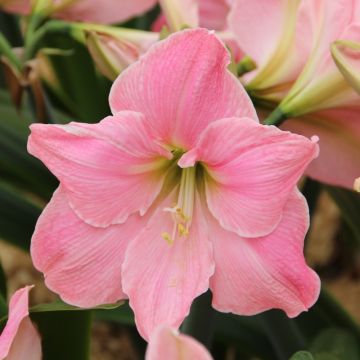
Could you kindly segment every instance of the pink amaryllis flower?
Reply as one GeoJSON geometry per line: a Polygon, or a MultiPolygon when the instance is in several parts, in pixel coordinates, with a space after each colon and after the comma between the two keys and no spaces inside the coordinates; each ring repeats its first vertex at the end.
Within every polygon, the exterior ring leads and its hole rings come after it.
{"type": "Polygon", "coordinates": [[[352,188],[354,179],[360,172],[358,157],[360,149],[360,126],[359,115],[360,109],[359,96],[338,69],[331,55],[331,43],[338,40],[344,40],[354,42],[360,42],[360,0],[335,0],[331,1],[321,0],[317,1],[303,0],[299,20],[309,31],[305,32],[304,38],[312,45],[312,50],[306,65],[296,82],[279,107],[286,116],[296,118],[286,121],[283,128],[306,136],[315,132],[320,137],[321,152],[320,156],[309,168],[309,174],[318,180],[343,187],[352,188]],[[338,168],[341,163],[341,170],[333,171],[338,168]]]}
{"type": "Polygon", "coordinates": [[[298,18],[299,8],[301,8],[301,0],[234,0],[228,18],[228,24],[239,47],[254,60],[257,66],[255,70],[245,75],[243,81],[247,88],[254,96],[271,101],[280,101],[300,74],[308,58],[311,48],[311,41],[307,40],[308,30],[298,18]]]}
{"type": "MultiPolygon", "coordinates": [[[[102,23],[106,24],[111,23],[121,22],[135,16],[143,13],[155,5],[156,0],[117,0],[101,0],[101,7],[98,0],[50,0],[48,2],[49,12],[55,17],[66,20],[102,23]]],[[[26,15],[30,14],[31,8],[31,0],[0,0],[0,8],[6,11],[26,15]]]]}
{"type": "Polygon", "coordinates": [[[358,95],[345,80],[337,68],[332,58],[330,49],[332,42],[337,40],[360,41],[360,0],[335,0],[331,1],[323,0],[303,0],[299,13],[298,19],[308,30],[304,37],[304,41],[308,41],[312,48],[305,67],[287,95],[280,105],[281,109],[286,115],[295,116],[311,113],[315,111],[358,105],[358,95]]]}
{"type": "Polygon", "coordinates": [[[28,300],[29,292],[32,286],[27,286],[15,292],[10,301],[8,321],[3,331],[0,336],[0,359],[13,360],[41,360],[42,356],[40,336],[29,318],[28,305],[28,300]]]}
{"type": "Polygon", "coordinates": [[[180,360],[185,359],[208,360],[212,360],[212,357],[206,348],[201,344],[189,336],[180,334],[175,330],[165,326],[159,326],[152,334],[146,351],[145,360],[159,360],[164,359],[180,360]]]}
{"type": "Polygon", "coordinates": [[[352,188],[353,179],[360,173],[358,157],[360,146],[359,96],[345,80],[337,68],[331,56],[330,47],[333,41],[339,40],[354,41],[360,37],[360,0],[301,0],[257,0],[251,1],[235,0],[229,18],[229,25],[240,47],[255,60],[258,66],[256,70],[246,75],[242,80],[254,97],[277,103],[284,100],[280,106],[282,112],[291,118],[283,124],[281,128],[306,136],[310,136],[315,133],[320,137],[321,155],[307,168],[307,174],[318,180],[335,185],[352,188]],[[341,164],[341,171],[334,170],[341,164]]]}
{"type": "Polygon", "coordinates": [[[310,161],[317,156],[318,147],[315,141],[268,126],[260,125],[253,106],[242,86],[227,69],[230,59],[225,47],[213,33],[201,28],[179,32],[156,44],[137,62],[124,71],[115,82],[110,93],[110,103],[113,114],[95,125],[76,123],[65,125],[32,124],[28,147],[29,152],[42,160],[60,181],[60,186],[38,221],[32,241],[31,251],[34,265],[44,273],[47,286],[68,302],[85,308],[128,298],[140,333],[146,338],[160,323],[177,328],[188,313],[193,299],[211,287],[213,294],[213,306],[218,310],[250,315],[272,308],[281,308],[290,316],[296,316],[315,302],[319,292],[319,278],[305,263],[302,250],[304,237],[308,226],[308,214],[305,200],[296,189],[296,183],[310,161]]]}

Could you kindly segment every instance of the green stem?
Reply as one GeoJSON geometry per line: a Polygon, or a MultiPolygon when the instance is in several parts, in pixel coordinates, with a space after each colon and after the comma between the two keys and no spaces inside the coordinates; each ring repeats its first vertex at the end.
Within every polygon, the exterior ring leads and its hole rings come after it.
{"type": "Polygon", "coordinates": [[[20,71],[21,71],[22,65],[20,61],[13,51],[11,46],[10,44],[2,33],[0,31],[0,55],[4,55],[11,63],[13,65],[20,71]]]}
{"type": "Polygon", "coordinates": [[[287,115],[283,113],[283,111],[278,107],[264,120],[263,124],[268,125],[272,125],[279,126],[287,119],[287,115]]]}
{"type": "Polygon", "coordinates": [[[256,69],[257,66],[255,62],[251,57],[247,56],[245,56],[239,63],[237,66],[237,75],[240,77],[249,72],[255,69],[256,69]]]}
{"type": "Polygon", "coordinates": [[[31,42],[33,37],[37,30],[41,28],[44,24],[47,18],[46,16],[41,14],[42,13],[35,13],[29,16],[25,36],[25,47],[27,47],[28,43],[31,42]]]}
{"type": "Polygon", "coordinates": [[[25,53],[25,59],[29,59],[33,58],[36,52],[39,47],[40,43],[46,34],[69,34],[71,30],[71,25],[61,21],[55,20],[51,20],[35,31],[32,35],[28,40],[26,44],[25,53]]]}
{"type": "Polygon", "coordinates": [[[209,290],[208,292],[195,299],[191,307],[190,315],[185,319],[181,329],[183,333],[187,334],[195,338],[202,343],[208,348],[211,348],[215,327],[214,326],[215,312],[211,306],[212,296],[209,290]]]}

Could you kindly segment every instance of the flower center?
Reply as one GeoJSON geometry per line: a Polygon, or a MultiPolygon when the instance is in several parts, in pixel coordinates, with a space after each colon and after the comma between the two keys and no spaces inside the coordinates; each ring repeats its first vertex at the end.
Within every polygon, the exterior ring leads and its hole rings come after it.
{"type": "Polygon", "coordinates": [[[177,237],[187,237],[189,233],[193,212],[195,198],[196,180],[196,165],[195,167],[186,168],[182,170],[177,204],[171,208],[164,208],[164,211],[171,213],[173,218],[174,224],[173,230],[171,235],[165,231],[161,234],[164,239],[171,245],[177,237]]]}

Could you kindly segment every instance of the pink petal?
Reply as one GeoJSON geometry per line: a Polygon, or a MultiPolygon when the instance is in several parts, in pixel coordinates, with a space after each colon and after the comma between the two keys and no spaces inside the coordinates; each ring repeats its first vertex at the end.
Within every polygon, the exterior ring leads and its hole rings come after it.
{"type": "MultiPolygon", "coordinates": [[[[155,6],[157,0],[122,0],[118,1],[110,0],[102,0],[100,7],[98,0],[75,0],[63,7],[60,6],[58,1],[54,1],[61,9],[53,15],[56,17],[70,21],[80,21],[109,24],[121,22],[141,14],[155,6]]],[[[4,10],[11,12],[18,13],[25,15],[29,14],[31,9],[30,0],[7,0],[5,1],[4,10]]]]}
{"type": "Polygon", "coordinates": [[[331,43],[339,39],[347,40],[360,41],[360,24],[355,22],[360,20],[360,16],[356,17],[356,1],[350,0],[336,0],[332,1],[322,0],[316,1],[308,0],[304,0],[301,5],[299,13],[299,22],[301,22],[311,35],[312,51],[307,62],[306,66],[289,93],[280,106],[285,112],[296,116],[324,109],[345,105],[353,104],[358,101],[358,96],[345,81],[336,66],[332,58],[329,50],[331,43]]]}
{"type": "Polygon", "coordinates": [[[174,330],[165,326],[160,326],[152,333],[145,356],[145,360],[159,360],[163,359],[174,360],[211,360],[212,358],[210,354],[204,346],[192,338],[186,335],[179,334],[174,330]]]}
{"type": "Polygon", "coordinates": [[[224,46],[214,34],[204,29],[194,29],[176,33],[155,45],[135,64],[123,72],[114,83],[110,95],[110,103],[113,113],[126,109],[142,112],[156,128],[160,141],[185,149],[194,146],[200,134],[212,121],[229,116],[248,116],[257,120],[255,110],[248,96],[239,82],[226,68],[230,61],[228,53],[224,46]]]}
{"type": "Polygon", "coordinates": [[[259,66],[263,65],[273,54],[282,35],[284,16],[286,9],[286,5],[284,0],[235,0],[229,16],[230,29],[234,32],[241,48],[250,56],[254,59],[259,66]]]}
{"type": "Polygon", "coordinates": [[[206,191],[207,201],[210,211],[225,229],[237,232],[240,236],[251,237],[265,236],[275,229],[281,219],[284,207],[294,187],[308,164],[318,155],[318,147],[315,142],[301,136],[282,131],[273,126],[267,126],[261,125],[248,118],[231,118],[217,121],[212,124],[204,131],[196,148],[183,156],[179,162],[179,166],[186,167],[190,166],[196,161],[203,162],[206,172],[206,191]]]}
{"type": "Polygon", "coordinates": [[[28,294],[32,287],[33,286],[27,286],[17,291],[11,298],[9,308],[9,315],[7,323],[0,337],[0,359],[15,360],[41,360],[41,341],[39,335],[28,317],[28,294]]]}
{"type": "Polygon", "coordinates": [[[328,111],[297,119],[291,119],[285,122],[282,126],[283,129],[292,131],[305,136],[310,136],[316,133],[319,137],[320,156],[312,162],[307,169],[306,173],[317,180],[334,185],[346,187],[352,189],[354,179],[358,177],[360,173],[360,164],[359,160],[360,146],[360,124],[359,119],[360,107],[355,107],[351,109],[333,109],[328,111]]]}
{"type": "Polygon", "coordinates": [[[287,203],[282,221],[273,233],[264,237],[251,239],[242,238],[232,232],[228,232],[221,227],[214,218],[210,218],[211,233],[213,238],[216,267],[215,273],[211,280],[211,287],[213,294],[213,306],[218,310],[224,312],[231,312],[243,315],[253,315],[274,308],[283,309],[289,317],[294,317],[314,304],[318,297],[320,289],[320,281],[318,276],[306,265],[303,254],[303,242],[308,226],[308,211],[305,198],[296,190],[287,203]]]}
{"type": "Polygon", "coordinates": [[[230,28],[234,34],[240,48],[256,62],[258,66],[256,70],[246,75],[245,79],[247,86],[256,90],[265,88],[271,89],[270,94],[275,93],[276,87],[282,85],[279,90],[289,86],[298,76],[305,64],[309,53],[311,49],[311,42],[308,38],[309,33],[302,23],[296,20],[296,16],[300,1],[276,0],[255,0],[251,1],[241,0],[234,0],[228,20],[230,28]]]}
{"type": "Polygon", "coordinates": [[[147,225],[136,239],[129,244],[123,266],[123,289],[130,299],[130,305],[134,311],[138,331],[146,340],[158,325],[164,324],[177,328],[188,314],[193,299],[207,290],[209,285],[209,277],[214,273],[212,246],[208,239],[207,228],[199,202],[197,197],[189,235],[185,237],[177,237],[171,245],[161,236],[165,232],[172,234],[174,222],[170,213],[163,209],[173,205],[174,200],[174,194],[172,194],[160,205],[147,225]]]}
{"type": "Polygon", "coordinates": [[[37,331],[29,318],[27,316],[21,323],[18,329],[18,331],[12,344],[9,352],[5,360],[42,360],[41,340],[39,335],[37,331]]]}
{"type": "Polygon", "coordinates": [[[5,0],[4,4],[0,2],[0,9],[8,12],[15,13],[23,15],[29,14],[31,9],[31,0],[5,0]]]}
{"type": "Polygon", "coordinates": [[[116,0],[118,1],[110,0],[101,0],[101,7],[98,0],[77,0],[56,15],[57,17],[72,21],[79,21],[99,23],[103,23],[105,24],[122,22],[136,16],[141,15],[148,10],[155,6],[157,0],[116,0]]]}
{"type": "Polygon", "coordinates": [[[122,112],[112,117],[108,117],[98,124],[92,125],[77,123],[71,123],[67,125],[48,125],[36,124],[31,126],[32,133],[29,138],[28,151],[43,161],[47,166],[60,180],[69,198],[70,205],[81,218],[88,223],[95,226],[105,227],[111,224],[123,223],[130,214],[139,211],[142,215],[152,203],[161,189],[165,173],[164,167],[168,162],[170,154],[154,142],[149,125],[140,113],[122,112]]]}
{"type": "Polygon", "coordinates": [[[210,29],[219,30],[224,30],[227,26],[227,16],[229,12],[230,8],[229,3],[225,0],[199,0],[200,26],[210,29]]]}
{"type": "Polygon", "coordinates": [[[32,259],[35,267],[44,274],[47,287],[60,295],[63,300],[71,304],[83,307],[91,307],[108,303],[113,303],[126,297],[122,291],[121,267],[127,245],[138,233],[147,221],[138,215],[133,215],[122,225],[113,225],[104,229],[90,226],[77,217],[68,204],[66,194],[61,187],[54,194],[52,199],[45,209],[39,219],[32,239],[31,248],[32,259]]]}

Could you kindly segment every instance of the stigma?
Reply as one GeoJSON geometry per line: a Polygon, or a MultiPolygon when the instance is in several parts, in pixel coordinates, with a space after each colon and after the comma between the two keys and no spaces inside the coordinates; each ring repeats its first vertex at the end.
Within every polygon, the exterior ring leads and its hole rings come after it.
{"type": "Polygon", "coordinates": [[[162,209],[166,212],[170,212],[172,216],[174,224],[172,234],[165,232],[161,234],[164,240],[170,244],[168,245],[172,245],[177,238],[186,238],[189,234],[191,224],[193,215],[194,205],[195,200],[196,180],[196,166],[188,168],[182,169],[179,189],[177,202],[174,207],[162,209]]]}

